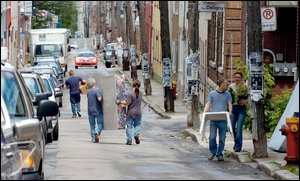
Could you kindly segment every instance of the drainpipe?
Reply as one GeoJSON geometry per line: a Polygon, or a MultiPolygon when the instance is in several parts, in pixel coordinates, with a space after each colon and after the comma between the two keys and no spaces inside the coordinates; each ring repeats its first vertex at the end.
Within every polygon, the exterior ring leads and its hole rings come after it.
{"type": "MultiPolygon", "coordinates": [[[[222,65],[221,66],[223,70],[224,67],[224,57],[225,57],[224,53],[225,39],[225,14],[223,11],[223,15],[222,30],[222,65]]],[[[231,35],[232,37],[232,34],[231,35]]]]}
{"type": "Polygon", "coordinates": [[[218,15],[217,17],[218,13],[217,11],[216,13],[216,17],[215,18],[216,22],[215,33],[215,38],[214,36],[215,40],[215,45],[214,49],[215,47],[214,56],[214,62],[216,65],[217,61],[217,37],[218,23],[218,17],[217,19],[218,15]]]}

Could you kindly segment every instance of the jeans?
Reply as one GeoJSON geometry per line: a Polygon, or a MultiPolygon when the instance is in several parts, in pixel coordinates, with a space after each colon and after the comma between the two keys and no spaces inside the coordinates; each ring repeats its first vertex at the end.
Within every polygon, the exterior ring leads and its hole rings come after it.
{"type": "Polygon", "coordinates": [[[95,139],[95,134],[96,132],[99,136],[100,135],[102,131],[104,126],[103,122],[103,118],[102,114],[100,114],[96,116],[94,115],[89,115],[90,130],[92,141],[96,140],[95,139]],[[96,118],[97,120],[97,127],[95,130],[96,124],[96,118]]]}
{"type": "Polygon", "coordinates": [[[79,113],[80,111],[80,94],[71,94],[70,97],[71,107],[73,115],[74,116],[76,116],[78,111],[79,113]],[[77,112],[76,110],[77,108],[77,112]]]}
{"type": "Polygon", "coordinates": [[[126,131],[127,139],[128,141],[132,141],[132,127],[134,127],[134,136],[139,136],[141,131],[141,118],[127,118],[127,126],[126,131]]]}
{"type": "Polygon", "coordinates": [[[234,141],[235,143],[233,149],[236,151],[240,151],[242,150],[243,134],[243,125],[245,121],[246,115],[246,106],[239,106],[235,105],[234,107],[233,105],[232,115],[231,119],[232,123],[234,137],[234,141]]]}
{"type": "Polygon", "coordinates": [[[225,142],[227,127],[227,121],[225,120],[221,120],[223,121],[210,121],[210,128],[209,145],[209,149],[212,155],[221,156],[223,156],[223,151],[225,146],[225,142]],[[218,129],[219,139],[219,146],[217,145],[216,140],[217,133],[217,129],[218,129]]]}

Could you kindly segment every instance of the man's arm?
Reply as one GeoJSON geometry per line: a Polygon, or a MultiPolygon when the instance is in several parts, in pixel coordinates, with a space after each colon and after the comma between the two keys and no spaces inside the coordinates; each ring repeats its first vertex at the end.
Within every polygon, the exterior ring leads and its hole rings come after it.
{"type": "Polygon", "coordinates": [[[97,97],[99,102],[101,102],[103,98],[104,97],[101,96],[97,97]]]}
{"type": "Polygon", "coordinates": [[[232,115],[232,102],[230,100],[228,103],[229,114],[232,115]]]}
{"type": "Polygon", "coordinates": [[[204,111],[204,112],[208,112],[209,109],[211,105],[211,102],[208,101],[205,106],[204,111]]]}

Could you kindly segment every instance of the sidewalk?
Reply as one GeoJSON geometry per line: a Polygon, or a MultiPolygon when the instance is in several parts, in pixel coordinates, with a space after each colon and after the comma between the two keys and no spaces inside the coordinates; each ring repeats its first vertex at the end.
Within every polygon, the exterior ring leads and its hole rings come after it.
{"type": "MultiPolygon", "coordinates": [[[[242,163],[247,164],[254,168],[256,168],[263,171],[267,174],[277,179],[286,180],[299,180],[299,175],[294,174],[282,167],[287,163],[284,159],[287,153],[279,153],[268,149],[268,158],[254,159],[251,158],[254,151],[253,146],[251,133],[248,131],[243,131],[243,148],[242,152],[237,153],[233,151],[233,146],[234,142],[233,137],[228,131],[226,137],[226,142],[224,151],[225,157],[231,157],[237,160],[242,163]]],[[[143,98],[144,102],[149,105],[149,107],[162,117],[166,119],[173,119],[178,118],[187,119],[187,109],[183,102],[176,100],[174,101],[175,109],[175,113],[166,113],[164,110],[164,105],[163,88],[161,84],[151,79],[152,95],[148,96],[144,95],[143,98]]],[[[210,127],[206,126],[205,133],[205,139],[202,140],[198,129],[188,128],[182,131],[183,134],[192,138],[192,140],[196,142],[200,145],[208,149],[208,144],[209,128],[210,127]]],[[[132,80],[130,76],[130,71],[122,71],[122,67],[120,65],[118,68],[121,73],[125,75],[126,80],[131,84],[132,80]]],[[[141,70],[138,70],[137,72],[139,81],[141,82],[141,90],[144,92],[143,78],[141,70]]],[[[299,165],[298,167],[297,167],[299,172],[299,165]]]]}

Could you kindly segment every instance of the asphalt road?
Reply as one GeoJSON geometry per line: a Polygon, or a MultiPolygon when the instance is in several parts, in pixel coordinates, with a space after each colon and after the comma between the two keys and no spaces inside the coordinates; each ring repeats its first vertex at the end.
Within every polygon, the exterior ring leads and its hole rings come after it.
{"type": "MultiPolygon", "coordinates": [[[[54,180],[60,179],[75,180],[79,179],[88,180],[116,179],[129,180],[144,180],[148,179],[163,180],[169,179],[218,180],[247,180],[258,179],[262,180],[273,179],[264,173],[249,166],[244,165],[231,158],[225,158],[225,162],[211,161],[207,160],[208,152],[207,148],[201,147],[191,140],[184,137],[181,132],[186,126],[186,121],[180,118],[176,119],[162,119],[151,110],[147,105],[143,104],[143,118],[142,127],[141,144],[126,145],[126,137],[125,130],[104,130],[101,135],[100,142],[96,144],[90,142],[90,136],[86,102],[86,96],[82,95],[81,106],[83,117],[72,119],[68,90],[64,88],[63,105],[59,122],[59,128],[60,134],[59,141],[46,145],[45,172],[45,179],[54,180]]],[[[85,77],[93,76],[95,78],[112,74],[119,74],[116,68],[106,69],[102,62],[99,62],[98,69],[83,67],[75,70],[75,74],[85,77]]],[[[84,39],[74,39],[70,42],[76,41],[83,48],[89,48],[91,41],[84,39]]],[[[68,67],[74,69],[74,60],[73,58],[80,49],[71,51],[68,67]]],[[[131,86],[127,85],[127,91],[131,86]]]]}

